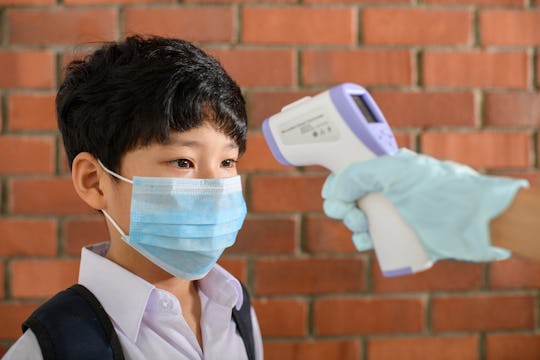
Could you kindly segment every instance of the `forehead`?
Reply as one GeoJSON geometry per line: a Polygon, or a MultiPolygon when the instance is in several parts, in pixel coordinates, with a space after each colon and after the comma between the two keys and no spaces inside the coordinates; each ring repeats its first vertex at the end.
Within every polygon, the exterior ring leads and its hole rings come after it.
{"type": "Polygon", "coordinates": [[[199,147],[216,145],[233,148],[238,148],[238,146],[234,140],[234,139],[224,133],[208,122],[204,122],[201,126],[183,132],[175,131],[174,130],[170,132],[168,141],[162,145],[169,146],[199,147]]]}

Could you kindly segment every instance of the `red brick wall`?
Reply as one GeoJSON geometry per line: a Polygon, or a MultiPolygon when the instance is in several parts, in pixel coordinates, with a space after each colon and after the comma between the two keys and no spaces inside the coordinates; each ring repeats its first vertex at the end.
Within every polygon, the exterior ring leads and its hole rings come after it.
{"type": "Polygon", "coordinates": [[[248,103],[251,130],[247,153],[241,161],[250,213],[236,244],[221,262],[249,285],[264,333],[266,359],[540,359],[539,309],[540,263],[518,258],[490,265],[441,261],[430,271],[406,278],[382,279],[372,253],[355,253],[348,232],[342,225],[323,216],[319,192],[327,173],[318,167],[299,169],[286,168],[273,161],[260,132],[261,121],[286,103],[344,81],[356,82],[369,88],[393,126],[400,144],[438,157],[457,160],[492,173],[526,177],[536,186],[540,185],[538,162],[540,111],[540,11],[533,0],[303,0],[182,0],[0,0],[0,269],[0,356],[20,334],[20,323],[42,300],[76,281],[80,246],[108,238],[101,218],[79,200],[72,189],[60,139],[55,127],[54,96],[63,65],[78,52],[88,52],[98,41],[119,39],[126,34],[139,32],[176,36],[196,42],[216,56],[243,87],[248,103]]]}

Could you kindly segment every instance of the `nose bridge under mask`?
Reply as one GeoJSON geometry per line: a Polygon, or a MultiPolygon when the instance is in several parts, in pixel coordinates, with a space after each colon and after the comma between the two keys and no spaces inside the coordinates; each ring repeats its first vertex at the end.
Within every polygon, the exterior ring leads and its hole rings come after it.
{"type": "Polygon", "coordinates": [[[179,223],[186,224],[219,224],[245,215],[242,207],[237,205],[243,202],[242,186],[240,176],[228,178],[204,179],[182,178],[150,178],[134,177],[133,184],[133,193],[131,206],[132,216],[137,222],[169,224],[179,223]]]}

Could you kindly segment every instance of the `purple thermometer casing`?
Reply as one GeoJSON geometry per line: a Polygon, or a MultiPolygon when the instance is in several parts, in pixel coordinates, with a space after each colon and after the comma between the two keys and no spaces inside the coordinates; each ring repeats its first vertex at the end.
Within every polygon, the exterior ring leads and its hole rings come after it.
{"type": "MultiPolygon", "coordinates": [[[[398,147],[392,131],[383,114],[374,100],[364,87],[351,83],[343,83],[328,90],[328,94],[333,105],[348,128],[360,142],[376,156],[392,155],[398,151],[398,147]]],[[[294,166],[284,156],[277,144],[269,124],[270,119],[266,119],[262,125],[263,134],[270,149],[274,157],[283,165],[294,166]]],[[[413,273],[411,266],[383,272],[386,277],[396,276],[413,273]]],[[[312,101],[315,97],[306,101],[312,101]]]]}
{"type": "MultiPolygon", "coordinates": [[[[399,150],[394,136],[389,125],[381,111],[369,93],[363,88],[357,85],[349,83],[340,85],[329,89],[331,99],[341,116],[347,124],[349,128],[362,143],[378,156],[393,154],[399,150]],[[362,103],[355,102],[355,96],[360,98],[362,103]]],[[[412,267],[406,267],[383,272],[384,277],[391,277],[404,275],[413,273],[412,267]]]]}
{"type": "Polygon", "coordinates": [[[330,96],[334,105],[349,128],[361,142],[377,156],[381,156],[389,154],[394,154],[399,150],[393,133],[383,114],[369,93],[362,87],[358,85],[350,83],[345,83],[334,87],[329,90],[330,96]]]}
{"type": "MultiPolygon", "coordinates": [[[[345,83],[336,86],[328,90],[330,98],[334,106],[352,133],[371,151],[377,156],[381,156],[395,153],[399,150],[393,133],[383,114],[369,93],[361,86],[351,83],[345,83]]],[[[294,166],[283,155],[276,142],[270,127],[268,118],[262,124],[263,134],[270,149],[277,161],[286,166],[294,166]]]]}
{"type": "Polygon", "coordinates": [[[295,165],[288,162],[277,145],[269,124],[269,119],[265,119],[262,125],[263,134],[266,141],[275,159],[280,163],[287,166],[293,166],[295,165]]]}

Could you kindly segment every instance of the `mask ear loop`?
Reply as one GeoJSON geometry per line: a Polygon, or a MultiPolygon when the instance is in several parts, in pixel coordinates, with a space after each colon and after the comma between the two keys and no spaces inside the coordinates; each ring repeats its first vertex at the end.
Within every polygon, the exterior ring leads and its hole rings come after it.
{"type": "Polygon", "coordinates": [[[115,228],[121,235],[123,238],[127,237],[127,236],[119,226],[112,218],[107,212],[106,210],[102,209],[101,210],[101,211],[104,215],[111,223],[115,228]]]}
{"type": "MultiPolygon", "coordinates": [[[[127,236],[123,230],[120,227],[107,212],[106,210],[102,209],[101,210],[101,211],[107,219],[115,228],[121,235],[122,237],[126,237],[127,236]]],[[[98,159],[97,161],[104,171],[113,176],[123,181],[133,184],[133,181],[113,172],[103,165],[103,163],[98,159]]]]}
{"type": "Polygon", "coordinates": [[[110,170],[106,167],[104,166],[102,162],[98,159],[98,162],[104,171],[113,176],[123,181],[133,184],[133,181],[122,176],[110,170]]]}

